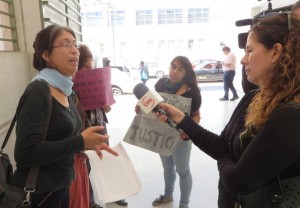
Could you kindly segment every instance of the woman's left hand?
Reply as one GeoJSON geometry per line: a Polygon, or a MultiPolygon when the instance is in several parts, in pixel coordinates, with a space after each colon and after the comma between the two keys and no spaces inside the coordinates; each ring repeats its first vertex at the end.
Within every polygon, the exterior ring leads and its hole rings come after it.
{"type": "Polygon", "coordinates": [[[95,150],[97,154],[100,158],[101,160],[103,157],[102,150],[104,150],[108,152],[113,155],[118,156],[119,154],[105,143],[100,143],[102,144],[97,145],[94,150],[95,150]]]}
{"type": "Polygon", "coordinates": [[[180,135],[180,139],[182,139],[183,140],[188,138],[189,136],[183,132],[181,132],[180,135]]]}
{"type": "Polygon", "coordinates": [[[102,106],[102,110],[103,109],[105,113],[107,113],[111,111],[111,107],[108,105],[106,104],[102,106]]]}

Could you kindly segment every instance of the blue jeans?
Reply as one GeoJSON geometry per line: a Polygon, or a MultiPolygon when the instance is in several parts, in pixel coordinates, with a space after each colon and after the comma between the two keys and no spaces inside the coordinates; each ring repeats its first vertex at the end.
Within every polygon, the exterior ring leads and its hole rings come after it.
{"type": "Polygon", "coordinates": [[[173,196],[174,187],[176,178],[176,171],[177,172],[179,176],[180,192],[181,190],[180,204],[188,205],[191,192],[192,188],[192,177],[189,164],[192,146],[192,140],[188,140],[186,141],[181,141],[177,146],[171,156],[166,156],[160,155],[160,156],[164,170],[165,190],[165,196],[173,196]],[[175,166],[177,168],[175,173],[175,166]]]}
{"type": "Polygon", "coordinates": [[[229,98],[229,89],[230,89],[233,95],[233,97],[238,97],[235,87],[233,86],[233,82],[235,74],[235,70],[231,70],[229,71],[225,71],[224,74],[224,92],[225,90],[224,98],[229,98]]]}

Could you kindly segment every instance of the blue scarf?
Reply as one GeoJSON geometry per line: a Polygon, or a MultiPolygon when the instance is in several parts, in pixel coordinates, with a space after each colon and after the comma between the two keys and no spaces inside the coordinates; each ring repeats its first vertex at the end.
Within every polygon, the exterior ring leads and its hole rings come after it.
{"type": "Polygon", "coordinates": [[[36,80],[41,79],[45,80],[47,83],[54,87],[59,89],[67,96],[71,95],[72,91],[73,84],[71,75],[68,77],[63,75],[56,70],[57,69],[43,68],[32,80],[32,81],[36,80]]]}
{"type": "Polygon", "coordinates": [[[164,80],[164,81],[163,85],[165,89],[165,92],[171,94],[175,94],[180,88],[183,84],[183,82],[180,82],[173,84],[172,85],[169,79],[168,79],[164,80]]]}

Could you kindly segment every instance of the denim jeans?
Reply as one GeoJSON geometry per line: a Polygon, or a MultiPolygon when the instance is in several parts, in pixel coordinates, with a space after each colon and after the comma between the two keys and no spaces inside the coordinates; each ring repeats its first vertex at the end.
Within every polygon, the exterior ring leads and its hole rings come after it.
{"type": "Polygon", "coordinates": [[[224,98],[229,98],[229,89],[230,89],[233,95],[233,97],[238,97],[235,87],[233,86],[233,82],[235,74],[235,70],[228,70],[230,71],[225,71],[224,74],[224,92],[225,90],[224,98]]]}
{"type": "Polygon", "coordinates": [[[180,192],[181,190],[180,204],[188,205],[191,192],[192,188],[192,177],[189,164],[192,146],[192,140],[188,140],[186,141],[181,141],[177,146],[171,156],[166,156],[160,155],[160,156],[164,170],[165,190],[165,196],[173,196],[173,194],[176,178],[176,172],[177,172],[179,176],[180,192]],[[175,173],[175,168],[177,169],[175,173]]]}

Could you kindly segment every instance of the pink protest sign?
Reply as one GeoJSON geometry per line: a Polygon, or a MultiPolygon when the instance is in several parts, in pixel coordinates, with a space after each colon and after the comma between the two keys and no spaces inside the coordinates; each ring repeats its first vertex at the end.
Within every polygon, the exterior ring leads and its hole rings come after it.
{"type": "Polygon", "coordinates": [[[89,110],[99,108],[106,104],[111,105],[115,103],[112,92],[111,85],[111,72],[110,67],[105,67],[103,68],[99,68],[87,70],[83,70],[77,71],[73,80],[74,84],[74,90],[79,95],[80,101],[82,105],[85,110],[89,110]]]}

